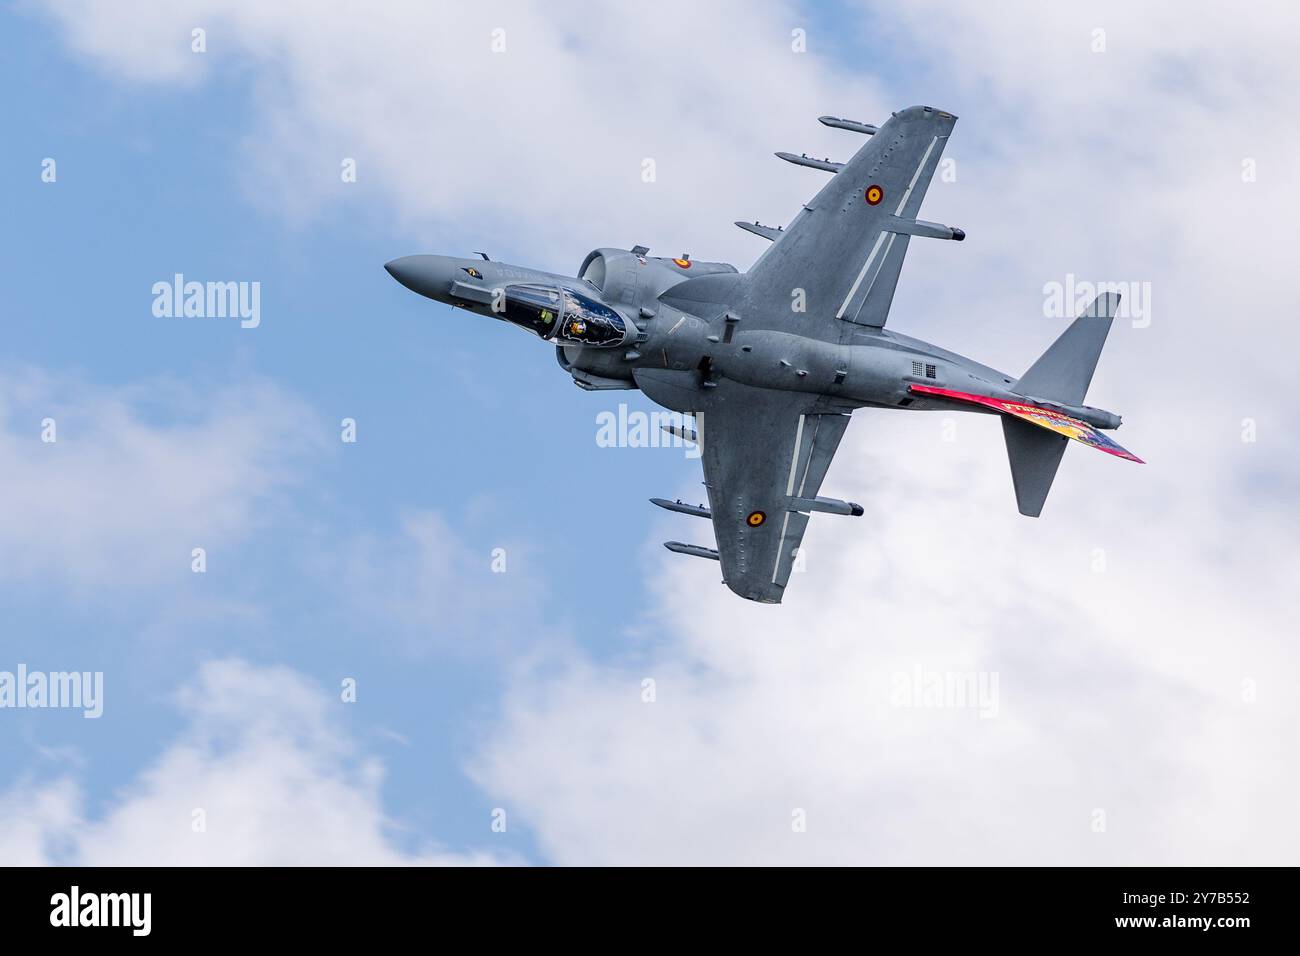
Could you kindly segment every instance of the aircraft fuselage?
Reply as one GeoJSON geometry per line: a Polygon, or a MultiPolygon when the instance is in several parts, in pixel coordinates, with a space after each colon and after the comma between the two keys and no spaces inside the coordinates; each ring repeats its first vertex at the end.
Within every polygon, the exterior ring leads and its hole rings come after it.
{"type": "MultiPolygon", "coordinates": [[[[426,297],[494,319],[520,325],[556,345],[558,361],[580,387],[590,390],[638,388],[635,373],[642,368],[696,373],[702,386],[718,375],[750,386],[816,394],[847,411],[859,407],[998,413],[991,409],[914,391],[914,384],[1010,401],[1033,399],[1016,391],[1014,377],[924,341],[881,328],[827,319],[828,338],[822,339],[770,329],[745,328],[743,276],[728,264],[652,258],[639,251],[603,249],[591,253],[577,278],[494,261],[426,255],[403,257],[385,265],[397,281],[426,297]]],[[[1090,407],[1042,402],[1102,429],[1119,427],[1119,415],[1090,407]]],[[[670,390],[647,390],[653,400],[682,412],[670,390]]],[[[792,295],[792,310],[801,305],[792,295]]]]}

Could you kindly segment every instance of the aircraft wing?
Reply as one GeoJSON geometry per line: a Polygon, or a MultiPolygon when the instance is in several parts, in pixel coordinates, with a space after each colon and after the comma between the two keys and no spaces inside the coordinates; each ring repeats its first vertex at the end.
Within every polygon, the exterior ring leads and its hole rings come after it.
{"type": "Polygon", "coordinates": [[[953,239],[965,237],[961,230],[916,220],[919,210],[957,117],[928,107],[913,107],[894,114],[828,182],[783,231],[768,230],[775,241],[747,274],[749,294],[742,317],[746,328],[780,329],[838,341],[828,317],[879,328],[885,324],[911,235],[953,239]],[[800,289],[805,312],[795,308],[800,289]]]}
{"type": "Polygon", "coordinates": [[[707,411],[696,413],[706,485],[724,582],[740,596],[765,603],[780,603],[812,510],[861,515],[860,506],[818,497],[818,491],[850,418],[809,394],[756,388],[725,380],[712,389],[707,411]]]}

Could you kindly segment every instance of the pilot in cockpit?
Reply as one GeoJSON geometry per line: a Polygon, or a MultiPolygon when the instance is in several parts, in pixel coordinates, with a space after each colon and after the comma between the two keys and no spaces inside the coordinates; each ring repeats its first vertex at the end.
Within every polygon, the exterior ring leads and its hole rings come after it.
{"type": "Polygon", "coordinates": [[[629,324],[614,310],[584,295],[568,290],[528,284],[509,286],[505,291],[503,317],[508,321],[557,344],[589,345],[599,347],[620,345],[627,341],[629,324]],[[562,311],[562,322],[555,322],[562,311]]]}

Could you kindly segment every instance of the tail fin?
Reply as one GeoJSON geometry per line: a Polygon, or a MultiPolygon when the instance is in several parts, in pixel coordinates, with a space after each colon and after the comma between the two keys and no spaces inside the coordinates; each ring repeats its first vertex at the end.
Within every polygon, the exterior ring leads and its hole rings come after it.
{"type": "Polygon", "coordinates": [[[1068,442],[1066,437],[1019,418],[1003,415],[1002,422],[1019,513],[1037,518],[1041,512],[1068,442]]]}
{"type": "Polygon", "coordinates": [[[1017,382],[1016,391],[1024,395],[1072,405],[1081,404],[1084,399],[1120,300],[1117,293],[1104,293],[1097,298],[1060,336],[1017,382]]]}
{"type": "MultiPolygon", "coordinates": [[[[1058,338],[1016,383],[1015,390],[1024,395],[1071,405],[1080,405],[1085,397],[1120,300],[1118,293],[1104,293],[1097,298],[1058,338]]],[[[1040,515],[1066,447],[1067,438],[1020,418],[1004,417],[1002,422],[1019,513],[1036,517],[1040,515]]]]}

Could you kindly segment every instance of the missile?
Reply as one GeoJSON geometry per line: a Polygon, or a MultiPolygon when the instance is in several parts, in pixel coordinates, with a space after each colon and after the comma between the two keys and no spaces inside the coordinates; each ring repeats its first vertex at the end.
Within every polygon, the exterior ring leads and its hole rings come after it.
{"type": "Polygon", "coordinates": [[[830,116],[823,116],[818,119],[823,125],[869,135],[873,135],[878,131],[878,127],[853,121],[830,116]]]}
{"type": "Polygon", "coordinates": [[[792,509],[802,512],[816,512],[854,516],[861,516],[865,513],[863,507],[859,504],[821,496],[812,499],[804,498],[791,498],[792,509]]]}
{"type": "Polygon", "coordinates": [[[691,444],[697,444],[699,443],[697,434],[695,430],[689,427],[675,424],[661,424],[661,429],[666,433],[691,444]]]}
{"type": "Polygon", "coordinates": [[[843,168],[844,164],[827,160],[818,160],[802,155],[797,156],[788,152],[775,152],[776,156],[788,162],[798,165],[834,173],[843,168]]]}
{"type": "Polygon", "coordinates": [[[771,241],[774,241],[779,238],[783,231],[783,227],[772,227],[762,225],[756,222],[752,223],[744,221],[736,221],[734,224],[742,229],[771,241]]]}
{"type": "Polygon", "coordinates": [[[714,560],[720,560],[718,552],[715,550],[695,545],[686,544],[674,541],[664,542],[664,546],[669,550],[678,553],[714,560]]]}
{"type": "Polygon", "coordinates": [[[670,501],[660,498],[650,498],[651,503],[670,511],[705,518],[711,518],[711,511],[702,505],[696,506],[689,505],[679,501],[670,501]]]}
{"type": "Polygon", "coordinates": [[[887,231],[914,236],[961,241],[965,240],[966,234],[961,228],[920,220],[906,219],[895,216],[891,216],[884,227],[887,231]]]}

